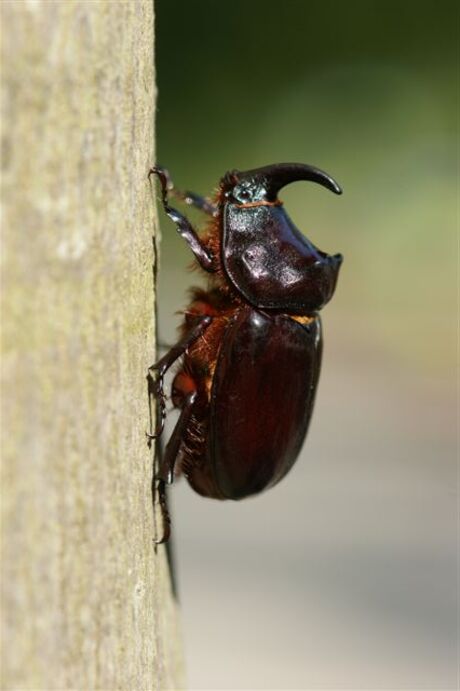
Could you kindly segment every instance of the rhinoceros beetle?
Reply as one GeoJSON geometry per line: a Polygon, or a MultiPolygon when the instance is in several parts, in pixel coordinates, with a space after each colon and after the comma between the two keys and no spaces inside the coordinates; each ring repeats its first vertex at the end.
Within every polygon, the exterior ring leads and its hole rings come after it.
{"type": "Polygon", "coordinates": [[[149,439],[162,433],[166,413],[163,381],[165,373],[178,359],[183,358],[172,385],[172,401],[181,414],[159,463],[157,479],[164,526],[163,543],[170,537],[170,520],[166,502],[166,485],[172,483],[176,463],[194,490],[207,497],[237,500],[260,492],[278,483],[292,467],[304,441],[312,412],[320,369],[322,346],[321,320],[317,312],[332,298],[342,260],[341,254],[329,255],[321,251],[296,228],[277,196],[280,189],[294,181],[311,180],[340,195],[342,189],[327,173],[312,166],[296,163],[281,163],[242,172],[233,170],[223,175],[214,201],[175,190],[167,171],[160,167],[153,167],[148,174],[159,176],[164,210],[189,246],[199,266],[208,276],[208,289],[191,289],[191,302],[185,311],[180,341],[148,370],[150,400],[157,402],[157,429],[149,431],[149,439]],[[168,203],[169,192],[211,217],[206,230],[200,237],[185,216],[168,203]]]}

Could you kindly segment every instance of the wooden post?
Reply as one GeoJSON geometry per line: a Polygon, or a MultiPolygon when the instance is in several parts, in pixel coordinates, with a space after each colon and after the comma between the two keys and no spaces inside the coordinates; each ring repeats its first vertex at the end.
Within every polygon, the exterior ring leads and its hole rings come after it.
{"type": "Polygon", "coordinates": [[[148,406],[145,373],[154,358],[153,248],[154,204],[146,173],[154,160],[154,125],[153,0],[107,2],[6,0],[1,3],[3,51],[3,260],[2,281],[3,399],[2,674],[2,689],[104,689],[176,689],[182,687],[182,662],[175,604],[163,546],[155,553],[151,493],[152,455],[147,448],[148,406]]]}

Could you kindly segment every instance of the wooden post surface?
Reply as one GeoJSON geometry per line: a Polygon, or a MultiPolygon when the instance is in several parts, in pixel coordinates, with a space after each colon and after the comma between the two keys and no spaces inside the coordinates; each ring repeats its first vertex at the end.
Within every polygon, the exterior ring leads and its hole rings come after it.
{"type": "Polygon", "coordinates": [[[152,271],[155,210],[146,172],[154,160],[154,123],[153,0],[104,2],[22,0],[2,2],[2,156],[3,237],[2,262],[2,456],[3,460],[2,527],[2,689],[102,689],[176,689],[182,686],[182,656],[176,604],[172,594],[164,546],[155,555],[152,541],[155,534],[151,496],[152,454],[147,448],[148,408],[145,374],[154,357],[154,312],[152,271]]]}

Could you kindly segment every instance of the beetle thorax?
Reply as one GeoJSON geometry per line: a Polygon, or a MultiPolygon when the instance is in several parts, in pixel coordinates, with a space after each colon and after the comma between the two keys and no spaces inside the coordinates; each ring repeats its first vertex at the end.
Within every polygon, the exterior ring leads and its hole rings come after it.
{"type": "Polygon", "coordinates": [[[249,302],[258,308],[283,310],[297,314],[309,314],[321,308],[331,298],[335,285],[339,263],[319,250],[297,229],[281,206],[272,204],[225,204],[223,212],[221,260],[228,279],[236,290],[249,302]]]}

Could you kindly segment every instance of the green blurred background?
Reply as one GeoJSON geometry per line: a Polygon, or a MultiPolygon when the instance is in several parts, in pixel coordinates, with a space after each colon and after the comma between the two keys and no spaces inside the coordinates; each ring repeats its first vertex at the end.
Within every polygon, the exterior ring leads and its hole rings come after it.
{"type": "MultiPolygon", "coordinates": [[[[278,161],[307,162],[328,170],[345,189],[339,199],[318,186],[297,183],[282,192],[290,217],[322,250],[346,256],[335,297],[323,312],[326,344],[322,378],[312,428],[301,460],[282,484],[267,495],[239,504],[220,504],[195,497],[183,481],[175,494],[179,571],[191,688],[455,688],[455,525],[456,487],[454,403],[455,393],[456,285],[458,11],[454,2],[326,2],[255,0],[225,2],[157,0],[158,161],[169,168],[178,187],[209,194],[228,168],[250,168],[278,161]]],[[[164,215],[160,287],[160,327],[162,340],[173,342],[187,286],[199,280],[185,271],[191,256],[164,215]]]]}

